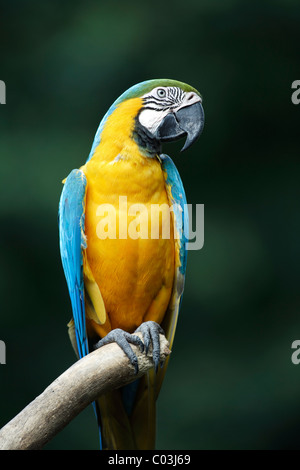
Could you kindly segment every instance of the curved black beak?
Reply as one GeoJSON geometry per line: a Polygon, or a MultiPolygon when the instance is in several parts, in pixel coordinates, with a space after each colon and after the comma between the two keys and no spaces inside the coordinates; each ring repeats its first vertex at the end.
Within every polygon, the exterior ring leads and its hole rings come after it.
{"type": "Polygon", "coordinates": [[[180,109],[175,113],[171,113],[166,116],[158,128],[156,138],[162,142],[174,141],[186,136],[187,136],[185,143],[181,151],[183,151],[190,147],[201,135],[204,125],[205,120],[203,107],[199,101],[189,106],[186,106],[180,109]]]}

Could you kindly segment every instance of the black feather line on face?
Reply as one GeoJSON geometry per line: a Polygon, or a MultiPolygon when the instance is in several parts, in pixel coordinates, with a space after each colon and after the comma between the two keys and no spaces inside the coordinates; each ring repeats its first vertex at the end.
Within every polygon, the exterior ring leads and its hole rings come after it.
{"type": "MultiPolygon", "coordinates": [[[[180,88],[176,87],[170,87],[166,89],[167,95],[167,96],[163,98],[159,98],[159,97],[153,95],[147,96],[143,99],[144,109],[152,109],[147,107],[150,104],[158,106],[156,110],[162,110],[166,108],[171,108],[175,107],[182,102],[183,96],[184,98],[184,93],[180,88]]],[[[154,109],[156,108],[151,108],[154,109]]]]}
{"type": "MultiPolygon", "coordinates": [[[[157,101],[153,99],[148,99],[150,100],[144,101],[145,106],[149,105],[147,104],[152,104],[157,105],[159,110],[161,110],[165,108],[173,105],[174,103],[171,101],[157,102],[157,101]]],[[[145,110],[145,107],[144,108],[145,110]]]]}

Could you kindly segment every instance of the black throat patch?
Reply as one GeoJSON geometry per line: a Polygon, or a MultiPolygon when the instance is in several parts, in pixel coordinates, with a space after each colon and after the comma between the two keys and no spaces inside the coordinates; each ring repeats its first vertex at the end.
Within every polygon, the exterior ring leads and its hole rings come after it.
{"type": "Polygon", "coordinates": [[[134,129],[132,135],[133,138],[136,142],[140,148],[143,153],[148,157],[154,158],[155,156],[160,154],[162,149],[161,150],[161,145],[160,141],[155,138],[140,122],[136,116],[134,129]]]}

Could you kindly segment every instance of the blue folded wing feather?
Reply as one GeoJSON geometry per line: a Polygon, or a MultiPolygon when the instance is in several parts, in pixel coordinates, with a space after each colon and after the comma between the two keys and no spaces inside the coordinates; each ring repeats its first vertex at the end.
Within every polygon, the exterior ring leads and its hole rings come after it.
{"type": "Polygon", "coordinates": [[[170,202],[173,208],[175,230],[177,235],[175,242],[177,244],[179,253],[179,262],[176,268],[175,273],[172,296],[169,305],[168,310],[163,321],[162,325],[164,329],[171,348],[173,343],[178,317],[179,312],[182,300],[182,296],[184,288],[187,259],[187,249],[188,235],[189,219],[188,208],[183,184],[178,171],[173,161],[169,156],[162,154],[160,158],[165,177],[166,186],[170,202]]]}
{"type": "Polygon", "coordinates": [[[178,235],[177,241],[179,244],[179,251],[180,263],[179,270],[182,275],[185,276],[187,261],[187,247],[188,239],[189,217],[188,209],[184,187],[179,173],[174,163],[170,157],[164,154],[160,156],[164,173],[165,171],[166,184],[170,197],[171,201],[170,201],[173,206],[173,210],[176,230],[178,235]]]}
{"type": "Polygon", "coordinates": [[[59,224],[60,246],[61,257],[71,301],[74,321],[78,352],[80,358],[88,354],[88,344],[86,334],[86,326],[84,296],[83,259],[83,251],[86,247],[84,231],[85,209],[85,198],[87,181],[83,172],[79,170],[73,170],[67,178],[62,193],[59,205],[59,224]]]}

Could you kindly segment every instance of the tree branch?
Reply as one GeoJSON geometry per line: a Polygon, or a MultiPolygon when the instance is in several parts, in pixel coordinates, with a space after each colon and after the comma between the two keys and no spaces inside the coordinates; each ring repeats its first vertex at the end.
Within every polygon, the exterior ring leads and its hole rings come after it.
{"type": "MultiPolygon", "coordinates": [[[[144,374],[153,367],[152,352],[150,348],[147,356],[134,345],[132,347],[138,359],[139,371],[135,376],[134,367],[129,363],[128,359],[116,343],[111,343],[89,354],[75,363],[46,388],[43,393],[39,396],[26,407],[14,418],[0,430],[0,450],[19,450],[40,449],[48,442],[87,406],[102,394],[127,384],[144,374]]],[[[170,353],[167,340],[164,336],[160,335],[161,359],[165,360],[170,353]]]]}

